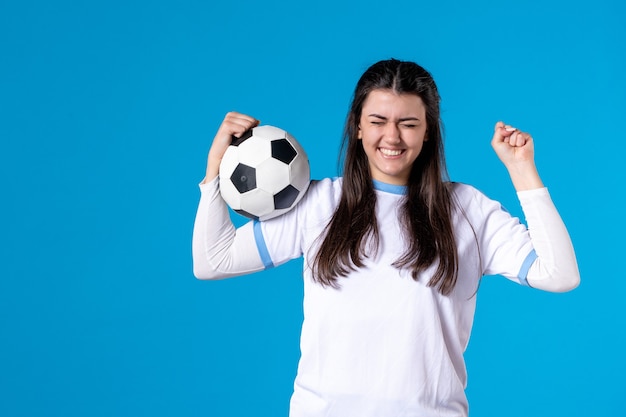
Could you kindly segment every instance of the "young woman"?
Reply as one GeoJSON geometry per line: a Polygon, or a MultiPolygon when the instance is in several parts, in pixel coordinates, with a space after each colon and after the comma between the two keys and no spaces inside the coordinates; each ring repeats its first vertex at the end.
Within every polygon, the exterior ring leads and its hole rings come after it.
{"type": "Polygon", "coordinates": [[[345,156],[343,178],[313,181],[306,195],[292,211],[266,222],[252,222],[235,230],[218,190],[218,164],[232,138],[259,124],[255,118],[237,113],[227,114],[210,148],[206,177],[200,186],[202,193],[194,229],[193,245],[194,273],[200,279],[217,279],[255,272],[304,255],[304,319],[301,338],[301,355],[290,408],[291,417],[336,416],[382,417],[417,416],[467,416],[468,406],[464,391],[467,373],[462,355],[467,345],[475,311],[476,294],[481,276],[499,274],[523,285],[550,291],[568,291],[578,286],[579,274],[571,240],[534,165],[532,136],[498,121],[491,144],[508,171],[520,200],[529,229],[471,186],[447,181],[441,132],[438,91],[430,74],[416,63],[388,60],[371,65],[358,82],[346,124],[344,144],[345,156]]]}

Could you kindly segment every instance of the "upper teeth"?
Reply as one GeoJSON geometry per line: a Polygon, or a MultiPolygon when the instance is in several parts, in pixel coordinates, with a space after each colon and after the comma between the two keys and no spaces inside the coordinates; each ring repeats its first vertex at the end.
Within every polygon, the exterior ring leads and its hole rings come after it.
{"type": "Polygon", "coordinates": [[[395,150],[380,148],[382,149],[380,149],[383,154],[389,156],[396,156],[401,154],[401,150],[395,150]]]}

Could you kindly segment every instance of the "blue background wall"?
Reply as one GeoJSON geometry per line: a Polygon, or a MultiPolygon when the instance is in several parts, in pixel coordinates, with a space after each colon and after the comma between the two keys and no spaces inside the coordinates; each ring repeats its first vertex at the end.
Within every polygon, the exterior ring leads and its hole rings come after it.
{"type": "Polygon", "coordinates": [[[575,242],[583,282],[575,292],[557,295],[522,288],[496,276],[482,280],[474,331],[467,354],[470,405],[473,416],[625,416],[626,335],[623,216],[626,32],[624,3],[617,0],[584,2],[526,1],[516,5],[486,0],[461,5],[451,1],[239,2],[163,1],[23,1],[0,4],[0,177],[2,181],[0,275],[0,416],[286,416],[297,361],[302,289],[299,261],[253,276],[218,282],[199,282],[191,276],[191,230],[208,148],[225,112],[238,110],[290,131],[308,149],[314,178],[336,175],[336,157],[345,113],[354,84],[364,69],[377,60],[392,57],[418,61],[432,72],[441,90],[451,178],[477,186],[517,215],[522,215],[507,175],[489,146],[493,124],[502,119],[532,133],[536,141],[537,163],[575,242]]]}

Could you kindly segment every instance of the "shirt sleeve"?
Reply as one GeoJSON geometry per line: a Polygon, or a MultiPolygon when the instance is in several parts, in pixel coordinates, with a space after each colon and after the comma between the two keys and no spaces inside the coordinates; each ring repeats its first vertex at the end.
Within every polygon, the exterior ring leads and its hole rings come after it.
{"type": "Polygon", "coordinates": [[[527,277],[528,283],[532,287],[554,292],[563,292],[573,289],[579,284],[580,276],[573,245],[568,232],[546,188],[519,192],[518,196],[528,225],[528,230],[537,258],[529,265],[527,277]]]}
{"type": "Polygon", "coordinates": [[[242,275],[262,270],[265,268],[255,242],[253,222],[249,222],[240,228],[236,229],[231,221],[227,206],[219,192],[219,179],[216,178],[205,184],[200,184],[201,196],[194,224],[192,244],[193,266],[194,275],[200,279],[219,279],[242,275]]]}
{"type": "Polygon", "coordinates": [[[478,242],[483,275],[500,275],[524,285],[528,285],[526,278],[528,268],[527,265],[533,263],[536,256],[527,228],[522,224],[518,218],[514,217],[498,202],[490,199],[477,190],[473,189],[473,201],[468,213],[478,242]]]}
{"type": "Polygon", "coordinates": [[[489,199],[478,192],[475,196],[478,200],[478,204],[481,215],[480,226],[476,232],[479,243],[484,275],[501,275],[521,284],[549,291],[558,292],[567,291],[577,287],[579,280],[579,274],[572,243],[566,228],[555,207],[546,188],[518,192],[520,202],[529,227],[524,226],[518,219],[512,216],[497,202],[489,199]]]}

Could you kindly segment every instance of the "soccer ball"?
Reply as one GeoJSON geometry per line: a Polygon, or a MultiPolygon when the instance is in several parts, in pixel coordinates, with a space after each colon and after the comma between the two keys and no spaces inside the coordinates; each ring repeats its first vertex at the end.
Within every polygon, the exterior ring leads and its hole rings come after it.
{"type": "Polygon", "coordinates": [[[294,137],[285,131],[276,127],[265,125],[256,127],[246,132],[239,138],[233,138],[233,143],[227,149],[222,159],[219,169],[221,196],[231,208],[238,213],[255,220],[267,220],[285,213],[295,206],[307,190],[310,180],[310,168],[308,158],[304,150],[294,137]]]}

